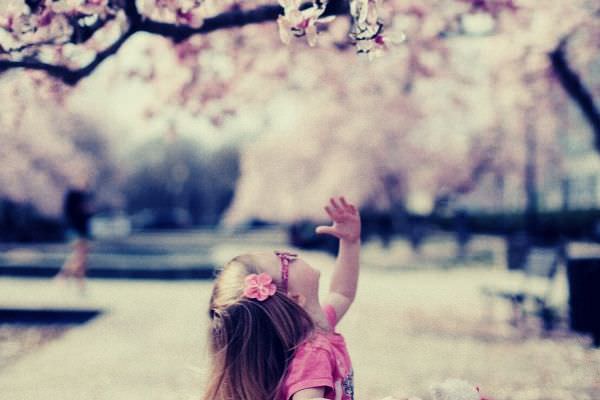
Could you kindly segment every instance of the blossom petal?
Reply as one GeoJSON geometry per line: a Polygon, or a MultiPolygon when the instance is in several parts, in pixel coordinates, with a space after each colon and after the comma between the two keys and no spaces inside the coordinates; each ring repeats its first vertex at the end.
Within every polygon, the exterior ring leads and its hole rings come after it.
{"type": "Polygon", "coordinates": [[[306,29],[306,34],[308,43],[311,47],[316,45],[317,41],[317,30],[315,25],[314,24],[310,24],[306,29]]]}
{"type": "Polygon", "coordinates": [[[322,24],[326,24],[330,23],[335,20],[336,16],[330,16],[326,17],[320,18],[316,20],[316,23],[322,24]]]}
{"type": "Polygon", "coordinates": [[[284,17],[280,16],[277,21],[279,32],[280,39],[283,43],[287,45],[289,44],[291,40],[290,29],[291,25],[290,25],[288,20],[284,17]]]}

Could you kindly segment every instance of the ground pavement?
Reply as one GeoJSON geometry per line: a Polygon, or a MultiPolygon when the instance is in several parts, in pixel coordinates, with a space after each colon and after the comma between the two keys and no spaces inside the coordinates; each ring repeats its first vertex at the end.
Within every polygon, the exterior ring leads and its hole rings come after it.
{"type": "MultiPolygon", "coordinates": [[[[425,258],[412,262],[409,270],[397,261],[405,254],[403,244],[384,251],[370,245],[366,248],[357,301],[338,328],[346,336],[355,369],[357,400],[379,399],[388,395],[417,395],[426,397],[428,385],[452,377],[463,378],[479,385],[496,400],[600,400],[600,351],[589,349],[589,338],[560,333],[552,338],[541,338],[535,328],[527,332],[513,329],[507,324],[508,312],[502,304],[498,304],[493,314],[478,293],[482,285],[505,279],[507,273],[499,266],[480,265],[435,267],[425,258]]],[[[210,290],[209,281],[187,281],[183,282],[91,280],[84,298],[80,297],[75,289],[62,287],[47,280],[1,278],[0,283],[0,304],[4,306],[93,308],[103,310],[103,314],[85,325],[71,329],[64,335],[0,371],[0,392],[5,400],[95,400],[186,400],[199,398],[207,368],[205,338],[207,326],[206,307],[210,290]]],[[[212,255],[217,264],[243,251],[258,249],[255,244],[236,243],[214,247],[212,255]]],[[[322,292],[325,288],[334,259],[320,253],[300,252],[306,259],[323,270],[322,292]]]]}

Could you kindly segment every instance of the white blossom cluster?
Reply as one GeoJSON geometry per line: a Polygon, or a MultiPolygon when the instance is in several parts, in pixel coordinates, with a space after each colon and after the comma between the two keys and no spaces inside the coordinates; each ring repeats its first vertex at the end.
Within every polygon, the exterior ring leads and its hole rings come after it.
{"type": "Polygon", "coordinates": [[[205,18],[211,14],[211,3],[203,0],[138,0],[140,11],[144,16],[155,20],[185,25],[195,28],[201,27],[205,18]]]}
{"type": "MultiPolygon", "coordinates": [[[[379,16],[379,0],[350,0],[350,14],[353,22],[350,37],[354,43],[359,54],[366,54],[371,59],[381,56],[392,44],[398,44],[404,40],[404,35],[393,37],[382,34],[384,26],[379,16]]],[[[334,20],[334,16],[322,17],[328,4],[326,0],[317,0],[310,6],[302,9],[304,2],[300,0],[278,0],[284,10],[284,14],[278,18],[278,22],[280,37],[283,43],[289,44],[292,37],[301,37],[306,36],[309,46],[316,45],[319,25],[327,24],[334,20]]]]}
{"type": "Polygon", "coordinates": [[[325,11],[327,3],[326,1],[315,2],[312,6],[301,10],[300,8],[303,3],[301,0],[279,0],[279,4],[284,8],[284,15],[280,16],[277,21],[278,24],[280,37],[283,43],[288,44],[290,43],[292,36],[299,37],[306,36],[309,45],[314,46],[317,41],[317,29],[319,24],[325,24],[333,21],[335,17],[321,17],[325,11]]]}
{"type": "Polygon", "coordinates": [[[115,11],[109,7],[109,0],[42,0],[33,11],[23,0],[5,0],[0,3],[0,53],[19,52],[33,46],[53,45],[70,43],[76,25],[83,27],[95,24],[99,19],[103,19],[110,15],[114,15],[115,11]]]}
{"type": "MultiPolygon", "coordinates": [[[[116,23],[127,25],[125,13],[121,6],[114,5],[108,0],[42,0],[32,8],[23,0],[3,0],[0,4],[0,56],[4,53],[21,53],[30,48],[37,50],[45,45],[63,45],[72,43],[76,28],[91,26],[110,17],[119,16],[116,23]]],[[[142,17],[162,22],[179,24],[196,28],[201,27],[205,18],[214,14],[213,3],[203,0],[137,0],[136,5],[142,17]]]]}

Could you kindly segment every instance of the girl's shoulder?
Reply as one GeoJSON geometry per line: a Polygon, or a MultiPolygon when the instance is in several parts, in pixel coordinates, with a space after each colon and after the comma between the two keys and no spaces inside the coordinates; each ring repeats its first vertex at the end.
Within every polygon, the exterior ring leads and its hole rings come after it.
{"type": "Polygon", "coordinates": [[[303,343],[301,346],[312,349],[319,349],[327,351],[330,351],[332,346],[331,347],[330,333],[317,330],[312,333],[303,343]]]}
{"type": "Polygon", "coordinates": [[[315,333],[303,342],[297,349],[293,357],[288,366],[281,390],[281,399],[290,399],[293,394],[304,389],[319,387],[324,387],[331,391],[334,389],[335,365],[336,367],[334,353],[327,341],[322,335],[315,333]]]}
{"type": "Polygon", "coordinates": [[[323,331],[317,330],[310,335],[299,347],[309,350],[322,350],[332,354],[336,353],[335,349],[341,345],[345,345],[345,341],[342,335],[333,331],[323,331]]]}

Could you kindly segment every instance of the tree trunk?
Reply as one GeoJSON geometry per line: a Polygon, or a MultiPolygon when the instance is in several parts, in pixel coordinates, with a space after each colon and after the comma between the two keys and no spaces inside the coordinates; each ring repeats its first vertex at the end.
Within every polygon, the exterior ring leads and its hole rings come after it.
{"type": "Polygon", "coordinates": [[[532,123],[528,121],[525,134],[526,157],[524,174],[525,174],[524,184],[525,186],[526,201],[525,216],[526,230],[530,235],[534,235],[537,230],[538,220],[538,204],[537,181],[537,137],[535,128],[532,123]]]}
{"type": "Polygon", "coordinates": [[[568,62],[567,53],[568,35],[560,41],[558,46],[549,55],[554,73],[563,88],[578,107],[592,128],[595,139],[595,147],[597,152],[600,152],[600,112],[596,106],[593,96],[590,90],[585,86],[577,72],[572,69],[568,62]]]}

